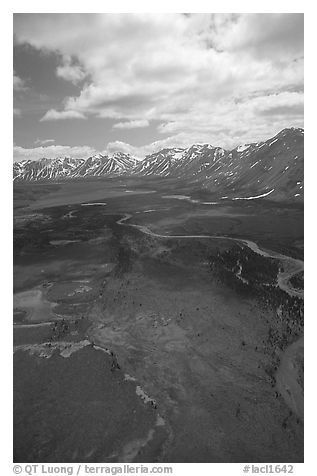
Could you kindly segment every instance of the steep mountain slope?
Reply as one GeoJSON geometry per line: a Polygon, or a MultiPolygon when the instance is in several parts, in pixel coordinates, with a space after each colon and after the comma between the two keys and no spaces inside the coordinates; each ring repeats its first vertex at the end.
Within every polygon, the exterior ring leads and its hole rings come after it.
{"type": "Polygon", "coordinates": [[[146,156],[143,161],[138,161],[129,155],[118,152],[111,157],[99,155],[85,159],[66,158],[31,160],[13,163],[13,177],[15,181],[30,181],[68,179],[122,175],[170,177],[191,181],[195,187],[205,189],[218,194],[220,199],[230,198],[234,200],[251,199],[263,196],[271,199],[303,201],[304,141],[304,129],[289,128],[283,130],[274,137],[266,141],[239,146],[230,151],[207,144],[202,145],[196,144],[186,149],[176,148],[163,149],[153,154],[146,156]]]}
{"type": "Polygon", "coordinates": [[[223,194],[236,199],[261,195],[270,196],[270,199],[293,199],[297,201],[303,200],[304,164],[304,131],[300,129],[285,129],[271,139],[263,142],[241,146],[231,151],[223,157],[216,166],[212,165],[207,171],[205,176],[199,175],[204,187],[210,190],[222,190],[223,194]]]}
{"type": "Polygon", "coordinates": [[[187,149],[164,149],[158,152],[145,157],[145,159],[134,169],[134,173],[144,175],[174,176],[181,178],[192,178],[212,163],[225,155],[225,151],[221,148],[212,146],[207,144],[203,145],[196,144],[187,149]]]}
{"type": "Polygon", "coordinates": [[[274,137],[266,141],[262,142],[243,145],[229,151],[209,145],[194,145],[187,149],[166,149],[146,157],[132,172],[143,175],[155,175],[187,179],[208,190],[220,193],[223,198],[244,199],[262,196],[270,196],[270,199],[293,199],[297,201],[303,200],[304,144],[304,129],[289,128],[283,130],[274,137]]]}
{"type": "Polygon", "coordinates": [[[144,160],[139,163],[134,169],[133,173],[143,175],[152,175],[169,176],[174,168],[182,164],[182,157],[185,149],[175,148],[169,148],[167,149],[163,149],[156,153],[146,156],[144,160]]]}
{"type": "Polygon", "coordinates": [[[44,158],[37,161],[31,161],[31,160],[14,163],[13,170],[13,181],[26,181],[53,180],[66,178],[71,179],[93,176],[112,176],[127,173],[135,167],[136,160],[129,155],[119,152],[110,157],[106,155],[104,156],[100,154],[86,159],[63,158],[49,159],[44,158]]]}

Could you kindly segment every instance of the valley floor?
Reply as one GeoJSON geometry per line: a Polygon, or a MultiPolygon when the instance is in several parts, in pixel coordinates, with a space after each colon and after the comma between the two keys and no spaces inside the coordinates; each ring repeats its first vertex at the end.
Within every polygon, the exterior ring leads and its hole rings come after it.
{"type": "MultiPolygon", "coordinates": [[[[121,180],[92,182],[80,193],[80,183],[68,188],[28,189],[28,207],[16,201],[15,218],[14,295],[14,458],[16,462],[294,462],[303,462],[303,419],[301,402],[303,397],[302,292],[298,287],[299,296],[291,296],[278,287],[279,260],[262,257],[263,268],[259,275],[242,260],[252,251],[229,239],[171,238],[143,233],[142,226],[159,235],[218,235],[251,240],[263,248],[288,255],[292,262],[302,260],[302,212],[299,208],[262,201],[249,204],[216,203],[215,197],[195,197],[193,202],[172,196],[190,196],[188,185],[175,191],[168,182],[126,183],[121,180]],[[268,301],[266,289],[271,289],[276,301],[268,301]],[[240,262],[236,270],[229,259],[240,262]]],[[[17,197],[25,193],[21,185],[17,197]]]]}

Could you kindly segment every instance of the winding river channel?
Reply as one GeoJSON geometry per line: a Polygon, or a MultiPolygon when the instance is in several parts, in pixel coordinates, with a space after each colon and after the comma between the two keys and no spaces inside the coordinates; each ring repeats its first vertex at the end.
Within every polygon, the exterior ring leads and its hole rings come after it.
{"type": "Polygon", "coordinates": [[[217,239],[233,241],[244,245],[250,248],[254,252],[262,256],[275,259],[283,263],[283,271],[280,271],[277,281],[278,281],[278,286],[291,296],[295,296],[303,298],[303,290],[294,289],[289,282],[290,278],[300,272],[304,270],[304,261],[290,257],[273,251],[261,249],[256,243],[250,240],[239,238],[235,238],[226,236],[214,235],[165,235],[156,233],[148,228],[147,226],[128,223],[126,222],[134,216],[130,214],[126,214],[116,222],[117,224],[132,227],[138,229],[143,233],[157,238],[180,239],[217,239]]]}

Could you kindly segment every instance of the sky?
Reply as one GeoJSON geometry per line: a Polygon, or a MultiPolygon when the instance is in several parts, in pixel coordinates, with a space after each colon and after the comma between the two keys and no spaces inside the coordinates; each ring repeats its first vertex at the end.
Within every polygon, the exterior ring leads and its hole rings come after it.
{"type": "Polygon", "coordinates": [[[241,144],[269,139],[285,127],[303,127],[303,79],[304,15],[291,13],[253,14],[197,14],[43,14],[14,14],[13,64],[14,118],[14,160],[62,157],[87,157],[98,153],[111,154],[119,150],[140,158],[167,147],[188,147],[195,143],[207,143],[229,149],[241,144]]]}

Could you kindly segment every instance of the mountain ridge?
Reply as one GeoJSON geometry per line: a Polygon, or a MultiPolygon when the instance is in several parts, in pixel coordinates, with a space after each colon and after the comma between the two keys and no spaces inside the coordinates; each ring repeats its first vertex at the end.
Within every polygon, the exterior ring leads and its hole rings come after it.
{"type": "Polygon", "coordinates": [[[281,131],[273,137],[265,141],[249,143],[238,146],[230,150],[208,144],[194,144],[187,148],[166,148],[148,155],[140,161],[128,154],[121,152],[116,152],[112,156],[99,154],[90,157],[77,159],[69,157],[50,159],[44,158],[34,161],[28,160],[13,163],[13,181],[18,182],[49,181],[83,179],[90,177],[143,176],[171,177],[177,179],[189,180],[212,192],[222,192],[223,196],[246,195],[234,199],[247,199],[247,195],[263,195],[278,199],[292,199],[298,201],[303,201],[303,188],[304,130],[300,128],[288,128],[281,131]]]}

